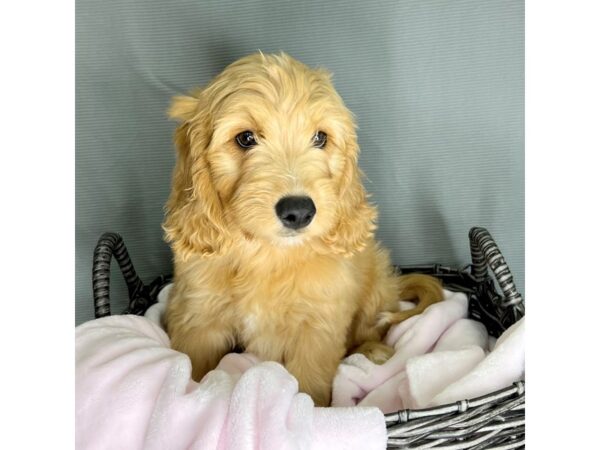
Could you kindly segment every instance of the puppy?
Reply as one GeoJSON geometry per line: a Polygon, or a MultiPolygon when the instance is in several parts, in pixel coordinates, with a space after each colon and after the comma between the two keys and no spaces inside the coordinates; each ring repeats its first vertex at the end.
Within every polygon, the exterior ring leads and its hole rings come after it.
{"type": "Polygon", "coordinates": [[[443,296],[438,281],[425,275],[395,276],[387,252],[373,240],[377,210],[368,202],[357,163],[358,149],[354,119],[333,87],[329,73],[311,69],[287,55],[265,55],[261,53],[248,56],[230,65],[207,86],[187,96],[174,97],[169,115],[181,122],[175,136],[177,159],[163,227],[174,254],[174,283],[166,314],[166,325],[173,348],[190,356],[194,379],[198,381],[238,344],[264,360],[280,361],[298,380],[300,390],[311,395],[317,405],[329,405],[333,377],[342,358],[350,352],[361,352],[376,362],[384,362],[393,350],[380,342],[390,325],[420,312],[443,296]],[[396,311],[399,299],[416,299],[416,308],[405,312],[396,311]]]}

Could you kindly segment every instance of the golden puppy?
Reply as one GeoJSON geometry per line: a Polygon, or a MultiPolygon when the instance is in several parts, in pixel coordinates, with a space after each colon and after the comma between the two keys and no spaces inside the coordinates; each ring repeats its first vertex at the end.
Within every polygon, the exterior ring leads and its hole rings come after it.
{"type": "Polygon", "coordinates": [[[385,360],[392,351],[380,342],[389,325],[419,312],[443,296],[436,280],[422,275],[395,277],[387,254],[374,240],[376,209],[368,203],[357,162],[359,152],[353,119],[324,70],[313,70],[286,55],[253,54],[230,65],[205,88],[174,99],[169,115],[181,121],[175,137],[178,154],[164,228],[174,253],[175,277],[166,315],[166,324],[173,348],[190,355],[194,380],[199,380],[239,343],[262,359],[281,362],[298,379],[301,390],[311,395],[317,405],[329,405],[333,378],[340,361],[348,352],[361,351],[377,363],[385,360]],[[419,300],[415,309],[405,312],[396,312],[399,298],[419,300]]]}

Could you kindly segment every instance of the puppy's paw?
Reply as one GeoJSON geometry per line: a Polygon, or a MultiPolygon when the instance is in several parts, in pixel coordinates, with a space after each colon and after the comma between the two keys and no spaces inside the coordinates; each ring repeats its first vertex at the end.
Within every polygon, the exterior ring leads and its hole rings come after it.
{"type": "Polygon", "coordinates": [[[393,356],[395,350],[391,347],[380,342],[369,341],[364,343],[356,349],[353,353],[360,353],[366,356],[372,362],[379,365],[384,363],[393,356]]]}

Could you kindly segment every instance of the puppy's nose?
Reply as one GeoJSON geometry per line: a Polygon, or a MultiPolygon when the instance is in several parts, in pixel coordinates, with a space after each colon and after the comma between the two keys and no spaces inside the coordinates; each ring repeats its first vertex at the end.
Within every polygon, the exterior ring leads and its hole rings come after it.
{"type": "Polygon", "coordinates": [[[316,213],[316,208],[311,198],[304,196],[288,196],[280,199],[275,206],[276,214],[285,227],[296,230],[306,227],[312,220],[316,213]]]}

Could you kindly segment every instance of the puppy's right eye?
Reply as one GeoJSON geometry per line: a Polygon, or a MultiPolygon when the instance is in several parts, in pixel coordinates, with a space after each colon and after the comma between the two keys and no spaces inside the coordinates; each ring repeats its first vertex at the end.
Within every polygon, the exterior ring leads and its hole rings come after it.
{"type": "Polygon", "coordinates": [[[251,148],[257,144],[256,138],[253,132],[246,130],[236,135],[235,139],[238,146],[243,149],[246,150],[251,148]]]}

